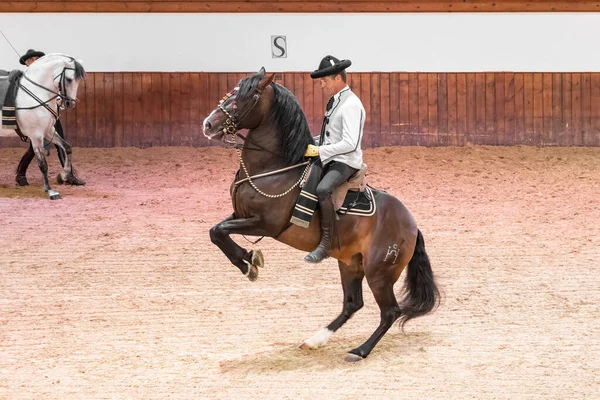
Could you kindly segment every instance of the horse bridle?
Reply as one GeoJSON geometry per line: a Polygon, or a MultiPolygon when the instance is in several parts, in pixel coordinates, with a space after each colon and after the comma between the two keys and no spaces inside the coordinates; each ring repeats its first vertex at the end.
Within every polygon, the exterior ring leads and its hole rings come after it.
{"type": "MultiPolygon", "coordinates": [[[[44,102],[36,96],[33,92],[20,83],[19,86],[22,89],[39,103],[38,105],[32,107],[18,108],[19,109],[34,109],[41,106],[47,109],[54,117],[58,119],[60,110],[66,109],[63,100],[67,100],[67,104],[72,104],[76,107],[77,100],[69,97],[66,92],[66,86],[65,82],[66,78],[66,71],[71,70],[75,71],[75,68],[72,68],[65,66],[60,74],[59,74],[53,78],[53,83],[58,78],[60,78],[58,85],[59,88],[58,93],[32,80],[24,72],[23,77],[34,85],[53,94],[54,96],[44,102]],[[47,104],[56,98],[58,108],[56,111],[50,108],[47,104]]],[[[63,56],[70,59],[70,61],[74,61],[74,58],[63,56]]]]}
{"type": "MultiPolygon", "coordinates": [[[[223,124],[222,130],[224,133],[222,140],[222,142],[232,147],[238,147],[239,145],[235,139],[239,137],[246,141],[246,137],[238,133],[239,129],[239,125],[243,120],[254,108],[258,102],[263,91],[262,89],[256,88],[251,100],[244,107],[239,113],[239,115],[235,115],[227,110],[222,106],[228,98],[236,94],[238,88],[235,88],[222,99],[218,107],[227,117],[223,124]]],[[[234,103],[237,101],[237,98],[234,103]]]]}
{"type": "Polygon", "coordinates": [[[234,115],[222,106],[226,100],[235,95],[239,88],[235,87],[232,91],[225,95],[218,106],[218,107],[227,117],[221,129],[224,133],[221,141],[228,146],[237,149],[243,148],[249,150],[266,151],[278,157],[282,157],[281,155],[263,147],[259,144],[254,142],[250,138],[239,133],[239,125],[248,114],[251,110],[252,111],[258,102],[264,90],[259,88],[256,88],[251,100],[238,115],[234,115]],[[255,148],[240,144],[236,141],[236,137],[241,138],[244,143],[247,142],[255,146],[255,148]]]}

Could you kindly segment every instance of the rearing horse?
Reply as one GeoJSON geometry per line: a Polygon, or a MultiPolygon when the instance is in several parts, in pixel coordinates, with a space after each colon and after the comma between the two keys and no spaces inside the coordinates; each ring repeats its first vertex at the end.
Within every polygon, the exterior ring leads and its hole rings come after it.
{"type": "MultiPolygon", "coordinates": [[[[21,132],[30,140],[43,176],[45,192],[49,193],[50,199],[59,199],[59,194],[50,187],[47,174],[48,166],[45,156],[44,140],[59,146],[64,150],[66,157],[64,168],[60,174],[60,179],[67,182],[73,178],[71,160],[71,146],[57,134],[54,128],[55,121],[59,116],[59,110],[76,107],[78,85],[85,77],[85,71],[80,62],[69,56],[61,54],[49,54],[42,57],[26,68],[20,80],[18,92],[16,98],[16,118],[21,132]]],[[[17,136],[16,130],[2,129],[0,124],[0,137],[12,137],[17,136]]]]}
{"type": "MultiPolygon", "coordinates": [[[[304,177],[306,165],[304,154],[308,145],[313,143],[306,118],[298,102],[291,92],[273,81],[274,75],[266,75],[263,67],[258,73],[241,81],[239,86],[226,95],[215,110],[205,119],[203,127],[205,137],[220,140],[237,148],[241,166],[231,187],[231,194],[234,212],[210,230],[211,239],[240,271],[252,281],[258,277],[258,267],[264,264],[262,253],[258,251],[248,251],[236,244],[229,236],[235,234],[271,237],[294,248],[307,252],[318,246],[321,234],[318,213],[315,213],[307,229],[289,223],[300,189],[299,184],[304,177]],[[235,140],[236,135],[244,140],[240,150],[235,140]],[[241,129],[249,129],[246,137],[237,132],[241,129]]],[[[413,217],[399,200],[385,192],[373,190],[378,212],[369,217],[349,215],[341,216],[338,222],[340,247],[332,250],[331,257],[338,260],[344,297],[343,310],[337,318],[302,344],[301,348],[316,348],[326,343],[330,336],[363,306],[362,281],[366,278],[381,312],[379,326],[365,343],[349,352],[346,361],[357,361],[367,356],[396,320],[400,320],[402,326],[410,319],[427,314],[438,305],[439,295],[422,236],[413,217]],[[404,287],[405,298],[398,304],[392,288],[408,264],[404,287]]]]}

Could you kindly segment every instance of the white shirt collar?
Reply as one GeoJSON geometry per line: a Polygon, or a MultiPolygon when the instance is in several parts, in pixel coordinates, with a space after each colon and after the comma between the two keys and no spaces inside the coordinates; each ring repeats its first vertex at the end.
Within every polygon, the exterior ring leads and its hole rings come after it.
{"type": "Polygon", "coordinates": [[[346,86],[333,96],[334,97],[334,101],[338,100],[342,93],[345,91],[350,89],[348,85],[346,85],[346,86]]]}

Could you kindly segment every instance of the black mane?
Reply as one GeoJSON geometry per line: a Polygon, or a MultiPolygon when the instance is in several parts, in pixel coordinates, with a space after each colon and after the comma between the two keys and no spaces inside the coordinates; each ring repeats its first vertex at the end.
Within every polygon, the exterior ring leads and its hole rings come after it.
{"type": "MultiPolygon", "coordinates": [[[[270,111],[270,118],[274,125],[280,138],[280,150],[287,164],[292,165],[299,163],[303,160],[306,149],[308,145],[313,143],[313,141],[305,115],[299,103],[295,97],[288,89],[277,83],[271,83],[274,94],[274,103],[270,111]]],[[[240,83],[237,98],[241,100],[247,98],[253,94],[263,76],[260,73],[244,79],[240,83]]]]}
{"type": "Polygon", "coordinates": [[[75,68],[75,79],[85,79],[86,75],[86,73],[82,65],[78,61],[74,60],[75,68]]]}

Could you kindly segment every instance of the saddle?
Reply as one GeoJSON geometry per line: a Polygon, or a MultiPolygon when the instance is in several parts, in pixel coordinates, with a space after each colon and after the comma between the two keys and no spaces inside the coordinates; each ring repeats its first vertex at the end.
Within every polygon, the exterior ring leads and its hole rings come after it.
{"type": "Polygon", "coordinates": [[[343,206],[346,195],[348,191],[364,192],[367,186],[368,169],[367,165],[363,163],[361,169],[356,172],[344,183],[335,189],[332,195],[335,210],[337,211],[343,206]]]}
{"type": "Polygon", "coordinates": [[[21,70],[14,70],[7,74],[7,71],[0,72],[0,105],[2,108],[2,122],[1,127],[5,129],[10,129],[15,130],[20,137],[22,141],[26,141],[27,139],[20,131],[17,124],[16,115],[16,96],[19,89],[19,82],[23,73],[21,70]]]}
{"type": "MultiPolygon", "coordinates": [[[[372,215],[376,212],[376,207],[372,192],[367,183],[367,178],[368,172],[367,165],[363,164],[361,169],[356,172],[344,183],[335,189],[332,195],[335,212],[340,215],[349,214],[368,216],[372,215]]],[[[302,189],[297,199],[290,222],[296,225],[304,228],[308,228],[313,215],[317,209],[318,203],[318,198],[316,194],[316,188],[321,178],[320,171],[315,171],[311,168],[305,181],[299,185],[302,189]]]]}

